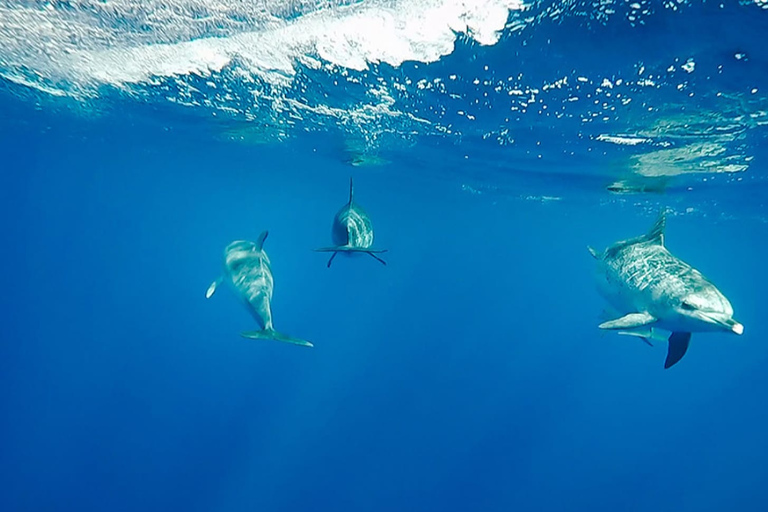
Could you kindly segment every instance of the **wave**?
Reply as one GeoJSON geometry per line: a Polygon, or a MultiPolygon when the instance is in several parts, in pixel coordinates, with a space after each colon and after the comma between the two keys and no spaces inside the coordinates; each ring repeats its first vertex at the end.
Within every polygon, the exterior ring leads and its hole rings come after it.
{"type": "Polygon", "coordinates": [[[0,45],[3,49],[0,60],[3,75],[10,80],[44,84],[50,89],[86,92],[105,84],[118,87],[149,82],[153,79],[194,74],[204,76],[220,71],[235,61],[256,77],[278,87],[289,85],[298,64],[313,68],[336,66],[353,70],[365,70],[372,62],[398,66],[407,61],[429,63],[451,53],[457,38],[463,35],[482,45],[495,45],[511,14],[525,10],[521,0],[406,0],[327,3],[311,11],[309,2],[267,2],[255,4],[249,2],[188,0],[164,1],[117,0],[110,2],[33,2],[21,7],[0,6],[0,45]]]}
{"type": "Polygon", "coordinates": [[[768,88],[761,77],[768,54],[760,45],[768,0],[725,7],[697,1],[541,0],[291,0],[251,2],[231,0],[0,1],[0,76],[48,95],[67,95],[82,100],[84,112],[106,97],[151,105],[180,105],[186,114],[226,120],[214,128],[220,137],[249,144],[284,140],[300,132],[341,131],[347,159],[352,165],[373,165],[393,161],[388,152],[407,151],[419,139],[421,155],[432,154],[436,162],[450,157],[462,173],[521,172],[542,167],[575,169],[574,173],[610,174],[605,186],[620,191],[660,189],[668,178],[716,173],[726,178],[747,170],[768,124],[768,88]],[[636,183],[636,177],[654,181],[636,183]]]}

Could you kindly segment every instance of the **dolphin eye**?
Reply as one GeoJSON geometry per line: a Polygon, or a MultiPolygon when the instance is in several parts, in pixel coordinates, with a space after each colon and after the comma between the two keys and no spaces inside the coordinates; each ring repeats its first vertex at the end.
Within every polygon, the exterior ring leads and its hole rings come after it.
{"type": "Polygon", "coordinates": [[[680,308],[691,311],[697,308],[687,301],[683,301],[680,308]]]}

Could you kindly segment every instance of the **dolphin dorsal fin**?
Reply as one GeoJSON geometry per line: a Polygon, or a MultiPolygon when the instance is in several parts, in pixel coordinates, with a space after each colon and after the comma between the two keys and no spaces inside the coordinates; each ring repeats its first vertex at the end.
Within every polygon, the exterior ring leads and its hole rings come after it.
{"type": "Polygon", "coordinates": [[[664,234],[666,218],[666,210],[663,209],[652,227],[646,234],[626,240],[621,241],[606,249],[604,256],[606,258],[614,257],[618,252],[629,246],[636,244],[643,244],[648,243],[656,245],[664,246],[664,234]]]}
{"type": "Polygon", "coordinates": [[[268,230],[264,230],[259,236],[255,243],[258,249],[258,250],[262,250],[264,242],[266,239],[268,235],[268,230]]]}
{"type": "Polygon", "coordinates": [[[657,219],[652,227],[647,234],[643,237],[645,242],[649,242],[660,245],[664,246],[664,235],[666,220],[666,210],[662,209],[657,219]]]}
{"type": "Polygon", "coordinates": [[[353,182],[353,178],[351,176],[350,179],[349,198],[349,204],[352,204],[353,200],[354,190],[353,182]]]}

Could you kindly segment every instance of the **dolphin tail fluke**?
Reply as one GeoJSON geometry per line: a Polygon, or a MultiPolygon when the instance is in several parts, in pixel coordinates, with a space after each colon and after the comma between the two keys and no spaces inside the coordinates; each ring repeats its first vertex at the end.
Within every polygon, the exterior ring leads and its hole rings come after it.
{"type": "Polygon", "coordinates": [[[677,363],[685,354],[688,348],[691,337],[691,332],[673,332],[669,338],[669,343],[668,354],[665,363],[664,368],[667,369],[677,363]]]}
{"type": "Polygon", "coordinates": [[[271,340],[283,342],[302,346],[311,347],[315,346],[310,342],[302,339],[291,337],[271,329],[263,329],[265,330],[241,332],[241,335],[246,338],[250,339],[267,340],[271,340]]]}

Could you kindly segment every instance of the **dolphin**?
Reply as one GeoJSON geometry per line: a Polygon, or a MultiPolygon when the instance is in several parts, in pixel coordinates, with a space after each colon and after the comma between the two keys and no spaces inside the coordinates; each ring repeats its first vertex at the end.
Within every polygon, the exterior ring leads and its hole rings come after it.
{"type": "Polygon", "coordinates": [[[332,227],[332,239],[335,246],[316,249],[317,252],[333,252],[326,266],[329,268],[338,253],[348,254],[359,253],[366,253],[386,266],[386,262],[376,255],[388,251],[384,249],[373,249],[373,228],[371,220],[367,214],[354,200],[354,189],[352,177],[350,178],[349,201],[335,215],[332,227]]]}
{"type": "Polygon", "coordinates": [[[590,247],[590,252],[598,262],[598,289],[611,305],[625,315],[598,325],[602,329],[618,330],[620,334],[638,336],[650,345],[652,340],[663,339],[659,330],[670,331],[668,352],[664,367],[669,368],[678,362],[686,353],[692,332],[729,332],[741,335],[744,329],[742,324],[733,319],[733,307],[724,295],[697,270],[670,253],[664,245],[664,233],[667,213],[663,210],[648,234],[613,244],[601,254],[590,247]]]}
{"type": "Polygon", "coordinates": [[[228,281],[256,320],[262,330],[242,332],[243,337],[253,339],[274,340],[309,347],[314,346],[311,342],[301,339],[291,337],[276,331],[273,326],[271,306],[274,284],[270,260],[263,247],[264,242],[268,235],[268,231],[263,231],[256,242],[239,240],[232,242],[224,250],[224,274],[213,282],[205,293],[208,300],[224,280],[228,281]]]}

